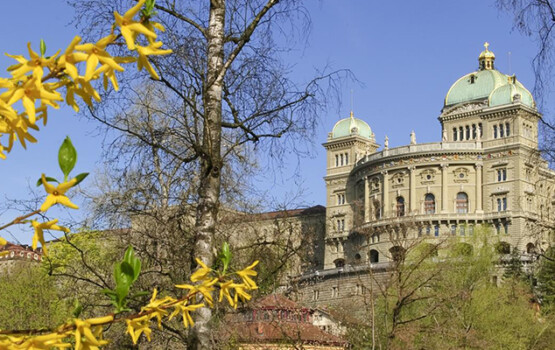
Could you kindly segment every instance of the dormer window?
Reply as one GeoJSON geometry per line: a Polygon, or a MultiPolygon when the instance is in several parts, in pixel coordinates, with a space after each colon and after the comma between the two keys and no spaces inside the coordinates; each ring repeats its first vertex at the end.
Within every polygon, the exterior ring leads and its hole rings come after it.
{"type": "Polygon", "coordinates": [[[470,78],[470,84],[474,84],[476,79],[476,76],[475,75],[471,75],[470,78]]]}

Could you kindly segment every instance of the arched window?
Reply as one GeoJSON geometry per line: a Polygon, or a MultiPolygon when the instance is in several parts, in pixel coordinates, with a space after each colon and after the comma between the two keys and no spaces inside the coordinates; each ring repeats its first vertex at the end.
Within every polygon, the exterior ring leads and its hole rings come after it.
{"type": "Polygon", "coordinates": [[[397,197],[396,211],[396,213],[398,217],[406,215],[405,214],[405,201],[403,197],[402,196],[398,196],[400,197],[397,197]]]}
{"type": "Polygon", "coordinates": [[[336,259],[334,262],[336,268],[341,268],[345,266],[345,260],[343,259],[336,259]]]}
{"type": "Polygon", "coordinates": [[[378,263],[379,261],[379,252],[377,250],[373,249],[369,252],[370,263],[378,263]]]}
{"type": "Polygon", "coordinates": [[[468,213],[468,196],[467,194],[463,192],[459,192],[457,195],[456,200],[456,212],[459,213],[468,213]]]}
{"type": "Polygon", "coordinates": [[[453,141],[457,141],[458,139],[458,137],[457,128],[455,128],[457,127],[453,128],[453,141]]]}
{"type": "Polygon", "coordinates": [[[393,247],[389,249],[389,251],[391,255],[393,261],[399,262],[403,260],[404,260],[405,254],[405,250],[403,247],[399,246],[393,246],[393,247]]]}
{"type": "Polygon", "coordinates": [[[381,205],[379,200],[374,200],[373,203],[374,207],[374,211],[375,219],[380,219],[382,215],[381,210],[381,205]]]}
{"type": "Polygon", "coordinates": [[[532,243],[528,243],[526,246],[526,253],[529,254],[536,254],[536,249],[534,244],[532,243]]]}
{"type": "Polygon", "coordinates": [[[429,193],[425,195],[424,208],[425,214],[434,214],[435,212],[435,197],[433,194],[429,193]]]}

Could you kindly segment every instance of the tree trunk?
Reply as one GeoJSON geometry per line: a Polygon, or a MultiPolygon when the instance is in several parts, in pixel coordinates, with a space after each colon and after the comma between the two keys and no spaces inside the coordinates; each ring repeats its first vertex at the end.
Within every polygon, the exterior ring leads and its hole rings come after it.
{"type": "MultiPolygon", "coordinates": [[[[204,83],[204,122],[201,161],[201,170],[198,194],[199,198],[196,215],[194,257],[201,259],[208,266],[213,265],[213,243],[219,203],[221,180],[221,135],[223,74],[221,74],[224,63],[224,30],[226,5],[224,0],[210,0],[210,7],[209,24],[207,34],[208,47],[206,79],[204,83]]],[[[210,308],[202,308],[197,311],[192,343],[188,348],[198,350],[206,350],[214,348],[212,341],[210,323],[212,312],[210,308]]]]}

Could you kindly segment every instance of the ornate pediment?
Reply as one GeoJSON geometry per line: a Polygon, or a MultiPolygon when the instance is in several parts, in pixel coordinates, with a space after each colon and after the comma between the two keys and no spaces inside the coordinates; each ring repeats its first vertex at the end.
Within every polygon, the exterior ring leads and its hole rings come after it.
{"type": "Polygon", "coordinates": [[[448,109],[442,113],[442,116],[448,116],[463,113],[479,110],[484,109],[482,108],[488,107],[488,101],[486,100],[482,102],[468,103],[466,103],[462,105],[456,105],[448,109]]]}

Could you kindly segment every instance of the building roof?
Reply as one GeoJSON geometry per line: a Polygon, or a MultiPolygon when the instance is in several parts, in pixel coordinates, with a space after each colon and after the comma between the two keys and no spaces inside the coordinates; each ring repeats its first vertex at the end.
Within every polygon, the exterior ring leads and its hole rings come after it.
{"type": "MultiPolygon", "coordinates": [[[[480,66],[479,70],[467,74],[458,79],[450,88],[447,93],[445,98],[444,105],[447,106],[468,102],[473,102],[482,100],[487,102],[489,106],[494,106],[516,102],[520,102],[530,107],[535,108],[535,103],[531,94],[515,77],[506,75],[495,69],[494,70],[492,65],[487,68],[480,66]]],[[[488,50],[486,42],[486,49],[479,55],[479,60],[494,60],[495,56],[492,52],[488,50]]]]}
{"type": "Polygon", "coordinates": [[[279,294],[270,294],[250,304],[248,308],[243,309],[240,314],[230,314],[226,316],[226,326],[221,335],[225,338],[234,338],[241,343],[255,344],[260,343],[278,343],[317,344],[325,346],[345,347],[348,343],[340,337],[326,332],[311,323],[308,318],[315,310],[302,307],[293,301],[279,294]]]}
{"type": "Polygon", "coordinates": [[[355,135],[361,136],[369,139],[373,139],[372,131],[369,125],[364,121],[360,119],[354,117],[353,113],[352,111],[350,117],[342,119],[336,123],[332,130],[331,137],[332,139],[339,138],[355,135]]]}

